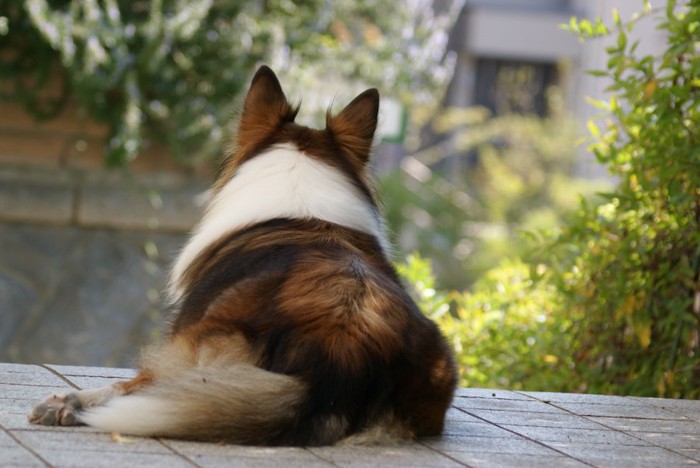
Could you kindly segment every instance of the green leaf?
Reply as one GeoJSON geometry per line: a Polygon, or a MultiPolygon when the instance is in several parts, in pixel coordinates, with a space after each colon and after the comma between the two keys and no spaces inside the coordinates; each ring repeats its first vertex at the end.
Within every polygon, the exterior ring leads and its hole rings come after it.
{"type": "Polygon", "coordinates": [[[612,9],[613,22],[615,26],[619,26],[621,25],[621,21],[617,7],[612,9]]]}
{"type": "Polygon", "coordinates": [[[608,76],[608,72],[604,70],[587,70],[586,73],[592,76],[594,76],[601,77],[608,76]]]}
{"type": "Polygon", "coordinates": [[[618,33],[617,42],[617,46],[620,51],[622,51],[626,48],[627,42],[627,37],[624,31],[620,30],[618,33]]]}
{"type": "Polygon", "coordinates": [[[587,122],[587,127],[591,135],[595,138],[599,138],[600,136],[600,132],[597,126],[593,120],[589,119],[587,122]]]}

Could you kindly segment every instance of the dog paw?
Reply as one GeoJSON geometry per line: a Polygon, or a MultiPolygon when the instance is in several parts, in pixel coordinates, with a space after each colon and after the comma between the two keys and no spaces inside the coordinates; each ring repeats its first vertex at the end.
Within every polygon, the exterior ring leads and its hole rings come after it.
{"type": "Polygon", "coordinates": [[[71,426],[83,424],[79,420],[77,416],[82,407],[82,405],[77,397],[74,393],[55,395],[48,398],[43,402],[35,406],[31,413],[27,416],[30,423],[52,426],[71,426]]]}

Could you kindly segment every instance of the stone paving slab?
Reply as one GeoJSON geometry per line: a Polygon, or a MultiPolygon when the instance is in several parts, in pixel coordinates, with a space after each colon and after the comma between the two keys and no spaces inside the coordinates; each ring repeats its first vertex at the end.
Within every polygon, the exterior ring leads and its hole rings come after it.
{"type": "Polygon", "coordinates": [[[89,427],[57,428],[30,425],[25,416],[33,405],[50,394],[75,388],[91,388],[134,376],[135,372],[130,369],[41,365],[0,364],[0,467],[109,467],[113,466],[194,467],[243,467],[282,466],[286,468],[307,467],[446,467],[461,466],[484,467],[675,467],[700,465],[700,401],[509,391],[485,389],[460,389],[447,416],[447,424],[443,435],[397,446],[373,447],[264,448],[133,437],[102,433],[89,427]]]}

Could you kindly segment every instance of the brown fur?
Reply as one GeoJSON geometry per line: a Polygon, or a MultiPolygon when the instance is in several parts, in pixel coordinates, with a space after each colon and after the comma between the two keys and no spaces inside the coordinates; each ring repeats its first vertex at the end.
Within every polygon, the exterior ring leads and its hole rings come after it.
{"type": "MultiPolygon", "coordinates": [[[[140,374],[130,382],[116,384],[114,393],[104,392],[94,405],[103,405],[104,395],[118,394],[110,404],[137,402],[140,397],[156,402],[164,427],[133,427],[132,433],[204,440],[223,440],[252,444],[313,445],[332,444],[344,439],[351,443],[440,434],[456,383],[455,363],[445,340],[407,294],[375,235],[318,219],[275,218],[230,232],[201,252],[177,280],[182,293],[174,307],[174,319],[168,340],[145,353],[140,374]]],[[[257,72],[244,103],[235,150],[225,162],[213,190],[220,191],[235,174],[241,165],[277,143],[292,143],[307,156],[334,167],[353,183],[367,203],[377,208],[366,170],[377,118],[379,98],[376,89],[361,94],[336,116],[328,114],[326,130],[313,130],[293,123],[298,109],[289,105],[273,72],[264,66],[257,72]]],[[[79,417],[89,423],[100,420],[100,406],[79,417]]],[[[31,417],[35,423],[50,419],[38,407],[31,417]]],[[[59,413],[66,410],[52,400],[59,413]]]]}

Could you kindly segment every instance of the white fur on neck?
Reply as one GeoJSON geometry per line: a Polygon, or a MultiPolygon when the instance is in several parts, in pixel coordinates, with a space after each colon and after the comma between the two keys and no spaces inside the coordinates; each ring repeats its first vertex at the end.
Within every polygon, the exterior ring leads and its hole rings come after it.
{"type": "Polygon", "coordinates": [[[291,144],[281,144],[241,165],[235,174],[212,200],[201,222],[176,261],[171,274],[170,289],[171,299],[176,300],[181,296],[181,278],[188,266],[209,245],[228,233],[252,224],[276,218],[314,218],[328,221],[374,235],[379,241],[385,254],[389,251],[383,227],[375,208],[370,204],[348,178],[335,168],[307,156],[291,144]]]}

